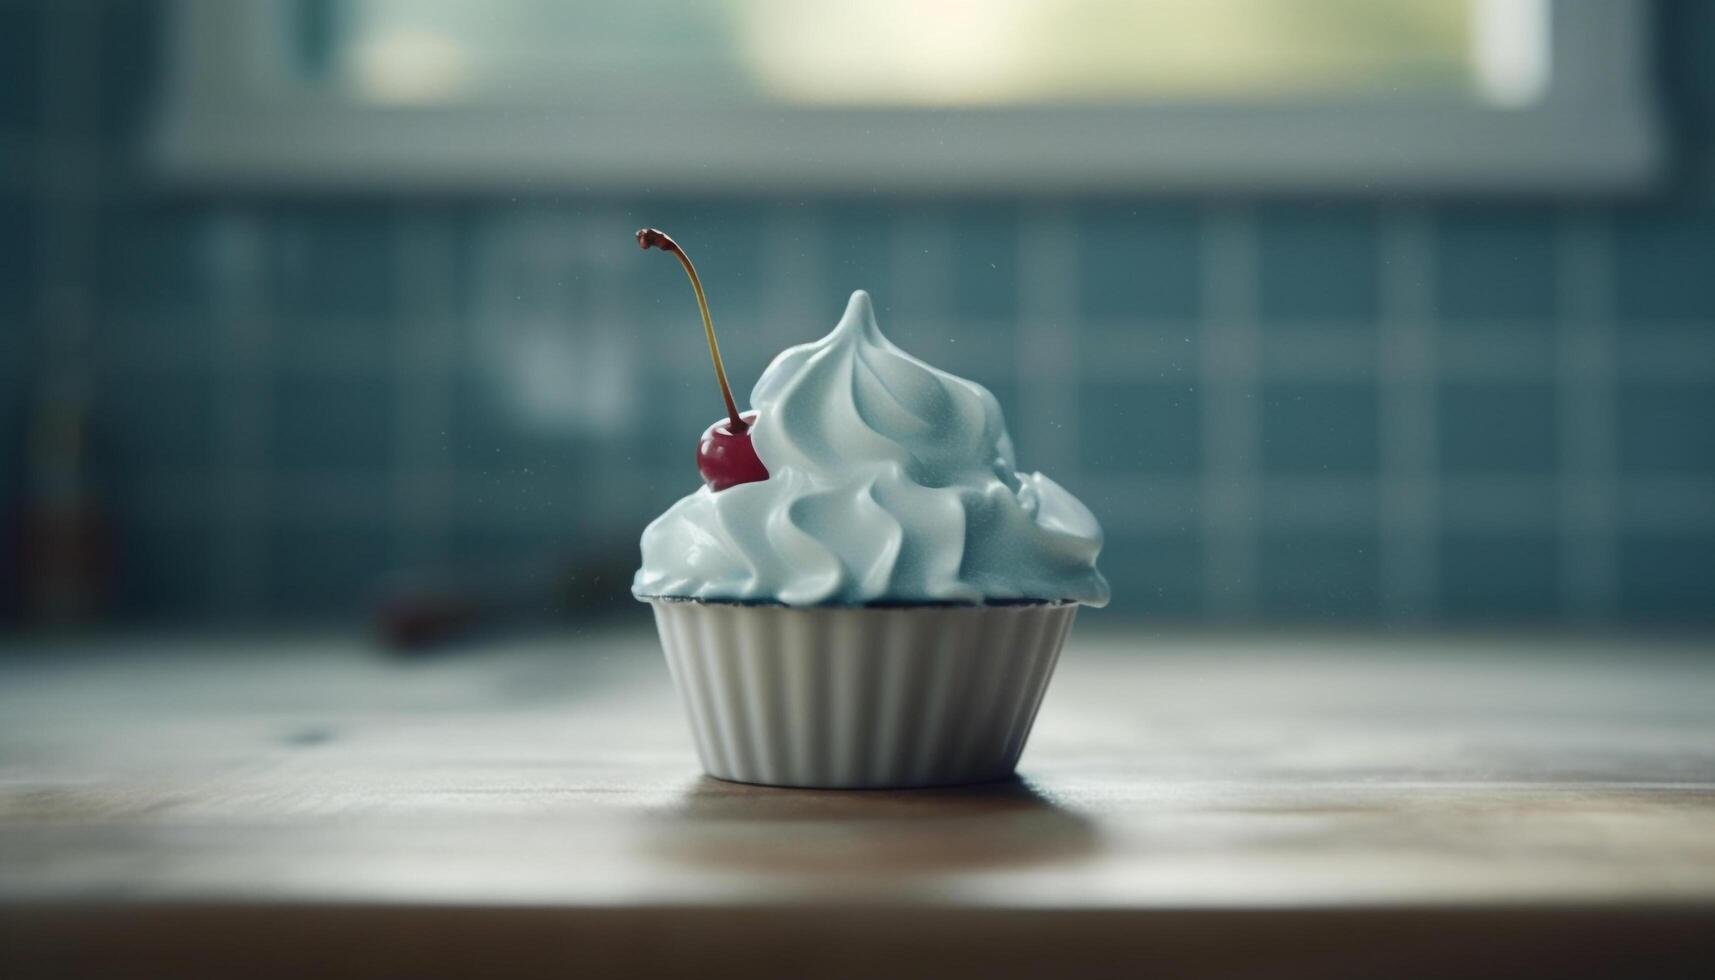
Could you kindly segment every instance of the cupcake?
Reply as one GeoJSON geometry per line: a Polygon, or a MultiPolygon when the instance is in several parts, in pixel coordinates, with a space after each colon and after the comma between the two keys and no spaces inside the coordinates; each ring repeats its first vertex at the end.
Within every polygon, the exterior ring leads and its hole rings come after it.
{"type": "Polygon", "coordinates": [[[1094,565],[1103,539],[1096,518],[1070,493],[1041,473],[1019,473],[997,399],[982,386],[932,367],[895,346],[879,331],[869,294],[855,291],[831,334],[777,355],[751,391],[752,412],[740,414],[726,383],[700,283],[683,251],[660,232],[642,231],[638,242],[679,256],[694,285],[729,416],[706,431],[697,451],[705,486],[675,503],[645,529],[632,593],[653,608],[667,660],[705,770],[719,779],[778,786],[837,788],[917,787],[995,780],[1012,774],[1078,606],[1106,604],[1109,586],[1094,565]]]}

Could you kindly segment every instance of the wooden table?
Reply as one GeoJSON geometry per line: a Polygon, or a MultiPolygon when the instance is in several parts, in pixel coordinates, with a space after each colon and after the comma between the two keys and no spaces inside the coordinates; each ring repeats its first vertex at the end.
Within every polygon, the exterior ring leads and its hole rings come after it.
{"type": "Polygon", "coordinates": [[[1304,975],[1686,975],[1715,962],[1715,661],[1707,644],[1543,639],[1160,635],[1083,628],[1066,652],[1016,782],[942,792],[805,792],[731,785],[700,776],[651,634],[594,632],[401,663],[353,642],[295,639],[63,644],[0,660],[0,976],[422,976],[449,973],[609,977],[673,971],[709,976],[1304,975]]]}

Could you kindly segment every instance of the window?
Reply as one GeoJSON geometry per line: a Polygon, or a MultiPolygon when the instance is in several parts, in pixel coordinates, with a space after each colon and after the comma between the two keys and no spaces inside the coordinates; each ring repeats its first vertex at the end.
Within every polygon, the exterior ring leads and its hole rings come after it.
{"type": "Polygon", "coordinates": [[[479,4],[440,0],[281,0],[244,3],[180,0],[168,113],[156,147],[172,173],[232,179],[430,184],[558,182],[584,187],[996,190],[1625,188],[1649,179],[1662,153],[1646,83],[1644,5],[1603,0],[1294,0],[869,0],[751,0],[690,4],[659,0],[516,0],[479,4]]]}

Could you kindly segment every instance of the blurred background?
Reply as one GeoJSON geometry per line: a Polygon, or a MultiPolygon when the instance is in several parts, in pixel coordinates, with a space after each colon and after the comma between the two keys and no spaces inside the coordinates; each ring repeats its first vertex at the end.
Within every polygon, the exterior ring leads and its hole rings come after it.
{"type": "Polygon", "coordinates": [[[463,617],[645,617],[626,593],[643,524],[698,483],[692,447],[721,409],[689,290],[675,262],[636,250],[632,230],[655,224],[683,242],[703,274],[735,387],[746,391],[775,352],[829,330],[853,288],[874,294],[885,331],[909,352],[991,387],[1007,412],[1024,467],[1046,471],[1089,503],[1108,531],[1109,622],[1602,626],[1707,625],[1715,616],[1715,3],[1557,0],[1244,0],[615,4],[577,2],[0,0],[0,615],[11,632],[72,624],[176,626],[370,622],[386,597],[463,617]]]}

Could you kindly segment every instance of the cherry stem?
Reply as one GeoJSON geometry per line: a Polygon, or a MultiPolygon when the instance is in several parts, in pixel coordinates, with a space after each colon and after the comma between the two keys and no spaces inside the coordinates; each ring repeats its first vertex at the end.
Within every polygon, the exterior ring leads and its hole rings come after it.
{"type": "Polygon", "coordinates": [[[720,353],[704,291],[694,266],[688,256],[676,242],[662,231],[646,227],[635,232],[640,249],[656,248],[675,255],[687,273],[696,295],[713,364],[729,416],[729,429],[734,434],[743,434],[750,426],[743,420],[731,392],[720,353]]]}

